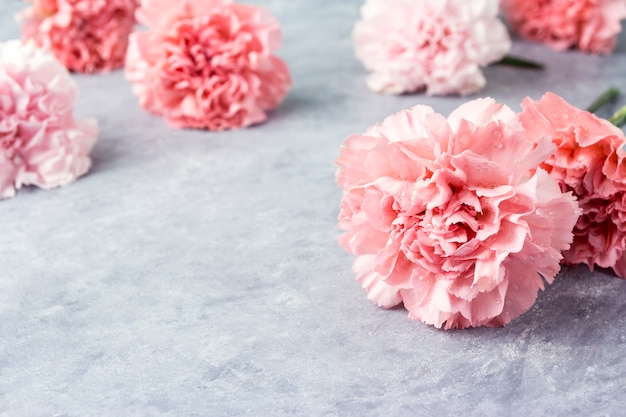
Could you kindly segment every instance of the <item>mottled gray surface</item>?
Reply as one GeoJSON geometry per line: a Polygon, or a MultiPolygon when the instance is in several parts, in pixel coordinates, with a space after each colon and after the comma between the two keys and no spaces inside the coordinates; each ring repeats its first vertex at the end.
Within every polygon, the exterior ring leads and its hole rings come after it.
{"type": "MultiPolygon", "coordinates": [[[[445,332],[407,319],[404,309],[381,310],[369,302],[350,270],[352,258],[336,245],[336,219],[341,192],[334,183],[334,160],[345,137],[415,103],[427,103],[446,114],[467,99],[377,95],[366,90],[363,69],[353,57],[349,34],[358,12],[359,1],[261,1],[282,21],[287,42],[281,53],[293,70],[294,90],[266,124],[250,129],[224,133],[173,130],[139,108],[120,72],[102,76],[75,77],[82,88],[77,113],[99,118],[102,134],[93,154],[93,172],[69,187],[50,191],[24,189],[0,207],[0,417],[173,416],[529,416],[621,416],[626,402],[626,281],[581,267],[565,269],[529,312],[505,328],[445,332]]],[[[547,70],[541,73],[495,66],[486,71],[489,84],[483,92],[518,109],[522,97],[551,90],[582,107],[612,83],[626,91],[626,36],[613,57],[595,57],[573,52],[557,54],[541,46],[516,42],[514,53],[546,62],[547,70]]],[[[19,1],[0,1],[0,40],[17,37],[18,28],[10,16],[21,6],[19,1]]]]}

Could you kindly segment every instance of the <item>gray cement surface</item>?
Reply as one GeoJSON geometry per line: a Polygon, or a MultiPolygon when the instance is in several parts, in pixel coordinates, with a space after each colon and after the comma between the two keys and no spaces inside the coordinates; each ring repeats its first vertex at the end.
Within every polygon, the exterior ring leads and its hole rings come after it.
{"type": "MultiPolygon", "coordinates": [[[[548,89],[583,108],[611,84],[626,92],[626,37],[622,36],[615,54],[604,58],[575,52],[555,53],[543,46],[515,40],[512,53],[546,63],[543,73],[504,67],[487,68],[487,89],[469,98],[378,95],[367,90],[363,68],[353,56],[350,31],[358,16],[359,1],[305,1],[267,0],[255,2],[271,10],[283,24],[286,45],[279,53],[291,67],[294,89],[265,124],[245,130],[217,133],[174,129],[140,109],[121,71],[98,76],[75,76],[81,90],[76,114],[99,119],[102,134],[93,152],[94,165],[90,174],[68,187],[47,191],[29,188],[19,191],[17,197],[0,204],[0,417],[173,416],[329,416],[621,416],[626,411],[626,281],[603,271],[589,272],[586,267],[565,268],[530,311],[505,328],[441,331],[408,319],[405,309],[382,310],[370,303],[351,271],[352,258],[337,245],[336,219],[341,193],[334,181],[334,160],[344,139],[402,109],[424,102],[445,115],[474,96],[491,96],[517,110],[524,95],[537,99],[548,89]]],[[[18,0],[2,0],[0,7],[0,41],[18,37],[18,27],[11,16],[23,6],[18,0]]],[[[606,116],[626,100],[626,93],[602,114],[606,116]]]]}

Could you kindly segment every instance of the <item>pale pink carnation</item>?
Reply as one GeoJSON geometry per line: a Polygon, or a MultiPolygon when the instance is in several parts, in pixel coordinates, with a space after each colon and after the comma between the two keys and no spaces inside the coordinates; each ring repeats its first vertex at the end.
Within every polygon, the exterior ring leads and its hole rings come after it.
{"type": "Polygon", "coordinates": [[[622,130],[588,112],[575,108],[555,94],[547,93],[539,100],[534,102],[527,97],[523,102],[520,118],[530,137],[536,140],[549,137],[557,147],[556,152],[541,165],[545,169],[558,181],[563,191],[571,191],[578,199],[582,213],[574,229],[574,240],[570,249],[564,252],[564,261],[570,264],[586,263],[592,270],[595,265],[612,268],[619,276],[626,278],[626,156],[624,149],[626,138],[622,130]]]}
{"type": "Polygon", "coordinates": [[[555,180],[536,166],[554,152],[555,146],[547,139],[536,144],[529,141],[515,112],[491,99],[478,99],[462,105],[446,119],[426,106],[417,106],[389,117],[381,124],[370,128],[362,135],[353,135],[347,139],[336,162],[338,166],[337,182],[344,191],[339,218],[339,227],[346,231],[340,238],[340,244],[356,257],[353,268],[372,301],[383,307],[391,307],[403,302],[411,318],[446,329],[476,326],[502,326],[528,309],[544,285],[542,278],[550,284],[560,269],[561,251],[568,248],[572,240],[572,229],[580,213],[572,193],[563,194],[555,180]]]}
{"type": "Polygon", "coordinates": [[[139,98],[140,105],[152,113],[164,116],[173,127],[219,130],[243,127],[262,122],[267,118],[266,111],[275,107],[283,100],[291,85],[291,81],[287,65],[272,53],[281,46],[282,37],[278,21],[264,10],[254,6],[237,4],[227,0],[145,0],[138,12],[138,20],[148,27],[148,31],[132,34],[126,64],[126,77],[133,85],[133,91],[139,98]]]}
{"type": "Polygon", "coordinates": [[[18,16],[22,21],[22,36],[25,41],[33,39],[37,45],[51,51],[62,64],[72,71],[87,73],[108,71],[123,67],[129,36],[135,25],[134,13],[138,5],[138,0],[34,0],[32,5],[18,16]]]}
{"type": "Polygon", "coordinates": [[[91,164],[89,153],[95,143],[98,131],[95,120],[76,120],[73,115],[73,107],[77,93],[77,87],[67,71],[52,55],[37,48],[33,43],[23,44],[19,41],[0,42],[0,198],[12,197],[22,185],[34,185],[46,189],[68,184],[87,172],[91,164]]]}
{"type": "Polygon", "coordinates": [[[362,20],[356,24],[353,34],[356,54],[370,74],[367,80],[368,86],[375,91],[395,94],[425,90],[428,95],[470,94],[483,88],[486,83],[481,68],[502,58],[510,50],[511,42],[505,26],[497,17],[499,0],[366,0],[361,10],[362,20]]]}
{"type": "Polygon", "coordinates": [[[523,37],[530,40],[544,43],[556,50],[561,51],[573,48],[577,48],[582,51],[599,54],[609,54],[614,49],[618,35],[621,31],[621,20],[626,18],[626,0],[503,0],[502,5],[503,12],[513,29],[523,37]]]}

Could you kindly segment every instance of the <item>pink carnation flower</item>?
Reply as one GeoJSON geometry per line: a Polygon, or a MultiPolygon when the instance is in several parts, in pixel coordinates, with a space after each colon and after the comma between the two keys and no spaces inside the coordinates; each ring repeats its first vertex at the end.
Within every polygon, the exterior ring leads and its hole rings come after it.
{"type": "Polygon", "coordinates": [[[571,191],[578,199],[582,212],[574,229],[574,240],[570,250],[564,252],[565,261],[570,264],[586,263],[592,270],[594,265],[611,268],[620,276],[626,278],[626,154],[624,150],[626,139],[622,130],[588,112],[575,108],[556,95],[547,92],[539,101],[534,102],[527,98],[522,103],[523,110],[520,118],[530,137],[536,139],[549,137],[557,147],[556,152],[541,165],[545,169],[558,181],[563,191],[571,191]]]}
{"type": "Polygon", "coordinates": [[[337,182],[344,191],[339,218],[339,227],[347,232],[340,237],[340,245],[357,256],[353,268],[372,301],[383,307],[390,307],[403,302],[411,318],[446,329],[476,326],[503,326],[533,305],[539,288],[545,288],[541,277],[551,284],[560,267],[561,251],[569,248],[572,238],[572,229],[580,213],[572,193],[563,194],[556,181],[543,170],[534,168],[556,149],[548,139],[533,145],[528,139],[515,113],[491,99],[478,99],[462,105],[446,119],[426,106],[417,106],[389,117],[382,124],[370,128],[362,135],[353,135],[346,140],[338,160],[337,182]]]}
{"type": "Polygon", "coordinates": [[[87,172],[91,164],[89,153],[96,141],[97,127],[95,120],[76,120],[73,116],[73,106],[77,93],[77,87],[67,71],[52,55],[39,49],[32,43],[24,45],[18,41],[0,42],[0,198],[14,197],[16,190],[25,185],[34,185],[46,189],[68,184],[87,172]]]}
{"type": "Polygon", "coordinates": [[[397,94],[425,89],[428,95],[470,94],[483,88],[487,84],[480,68],[501,59],[510,49],[511,43],[506,28],[498,18],[498,0],[367,0],[361,9],[362,19],[356,24],[353,34],[357,56],[371,73],[366,82],[373,91],[397,94]]]}
{"type": "Polygon", "coordinates": [[[626,0],[503,0],[502,8],[505,16],[515,31],[525,38],[544,43],[556,50],[561,51],[576,47],[582,51],[600,54],[607,54],[613,51],[617,38],[621,30],[621,20],[626,17],[626,0]]]}
{"type": "Polygon", "coordinates": [[[134,13],[138,5],[138,0],[34,0],[32,5],[19,16],[23,20],[22,33],[24,41],[33,39],[37,45],[50,50],[63,65],[70,70],[85,73],[92,73],[112,70],[123,66],[129,36],[135,25],[134,13]]]}
{"type": "Polygon", "coordinates": [[[266,111],[275,107],[282,101],[291,85],[288,68],[282,60],[271,54],[281,46],[282,38],[278,21],[261,8],[233,3],[227,0],[145,0],[138,12],[138,20],[149,28],[148,32],[134,33],[131,37],[127,60],[126,74],[142,107],[155,114],[164,116],[172,126],[183,128],[200,128],[219,130],[249,126],[266,120],[266,111]]]}

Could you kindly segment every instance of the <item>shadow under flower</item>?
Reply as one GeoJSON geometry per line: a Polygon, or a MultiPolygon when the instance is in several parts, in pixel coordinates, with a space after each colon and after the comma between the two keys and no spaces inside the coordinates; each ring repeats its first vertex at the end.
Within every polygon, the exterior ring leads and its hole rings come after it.
{"type": "Polygon", "coordinates": [[[290,118],[294,115],[302,115],[320,108],[329,104],[318,97],[313,97],[303,94],[291,93],[286,98],[277,108],[267,111],[268,117],[268,121],[274,120],[278,120],[286,118],[290,118]]]}
{"type": "Polygon", "coordinates": [[[564,267],[556,278],[554,284],[547,286],[545,290],[539,292],[537,300],[531,309],[503,328],[488,328],[484,327],[450,331],[457,334],[466,332],[482,334],[488,332],[490,337],[505,338],[515,337],[523,333],[530,333],[534,338],[546,342],[571,345],[579,345],[583,343],[592,343],[612,337],[617,330],[626,328],[626,305],[623,301],[623,295],[626,291],[626,281],[614,275],[611,270],[596,269],[592,272],[584,265],[564,267]]]}
{"type": "Polygon", "coordinates": [[[114,146],[107,142],[106,137],[100,137],[96,143],[90,155],[91,156],[92,164],[90,171],[86,174],[87,176],[102,172],[107,171],[109,166],[113,165],[114,162],[120,158],[122,152],[114,146]]]}

